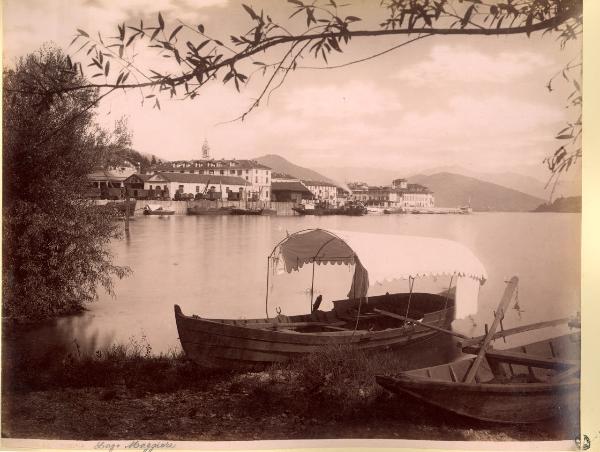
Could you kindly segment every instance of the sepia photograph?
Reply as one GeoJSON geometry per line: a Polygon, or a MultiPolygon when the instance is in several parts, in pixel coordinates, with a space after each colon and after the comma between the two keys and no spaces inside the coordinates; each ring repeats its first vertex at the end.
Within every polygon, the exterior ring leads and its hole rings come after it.
{"type": "Polygon", "coordinates": [[[447,449],[549,447],[555,450],[586,450],[597,437],[581,433],[582,74],[583,0],[3,0],[1,448],[79,448],[101,450],[211,448],[316,447],[324,440],[344,441],[329,444],[447,449]]]}

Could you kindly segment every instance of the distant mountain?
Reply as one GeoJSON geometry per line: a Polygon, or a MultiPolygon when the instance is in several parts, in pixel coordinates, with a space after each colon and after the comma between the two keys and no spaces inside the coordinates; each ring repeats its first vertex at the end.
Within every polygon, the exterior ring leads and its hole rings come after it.
{"type": "MultiPolygon", "coordinates": [[[[478,179],[487,182],[513,189],[532,196],[546,199],[550,196],[551,188],[545,188],[546,181],[538,178],[515,172],[486,172],[471,170],[461,166],[453,165],[422,169],[408,168],[389,169],[385,168],[357,167],[315,167],[314,169],[340,182],[349,182],[360,181],[372,185],[389,185],[395,178],[409,178],[413,175],[432,175],[438,173],[451,173],[478,179]]],[[[575,196],[581,194],[580,179],[574,170],[570,170],[572,174],[565,175],[560,179],[553,196],[575,196]]]]}
{"type": "Polygon", "coordinates": [[[474,178],[487,182],[506,187],[537,197],[546,198],[550,192],[545,190],[545,182],[533,177],[513,172],[485,172],[475,171],[459,166],[445,166],[429,169],[424,171],[420,171],[420,174],[430,175],[438,173],[451,173],[474,178]]]}
{"type": "Polygon", "coordinates": [[[543,203],[543,199],[512,189],[474,178],[452,173],[444,172],[430,175],[416,175],[408,178],[409,183],[416,183],[424,185],[434,192],[435,205],[441,207],[453,207],[465,205],[469,202],[473,210],[483,211],[487,210],[496,211],[531,211],[543,203]]]}
{"type": "Polygon", "coordinates": [[[316,167],[315,170],[327,175],[331,178],[341,183],[358,182],[364,182],[370,185],[374,185],[378,186],[385,185],[390,185],[392,180],[405,177],[415,171],[407,171],[377,168],[361,167],[316,167]]]}
{"type": "Polygon", "coordinates": [[[337,182],[313,170],[303,167],[294,164],[279,155],[270,154],[253,159],[260,163],[269,167],[275,172],[287,174],[299,179],[327,182],[337,184],[337,182]]]}

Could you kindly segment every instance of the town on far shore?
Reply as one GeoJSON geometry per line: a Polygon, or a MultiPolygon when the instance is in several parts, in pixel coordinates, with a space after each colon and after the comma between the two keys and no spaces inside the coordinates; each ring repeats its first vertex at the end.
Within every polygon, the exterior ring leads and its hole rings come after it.
{"type": "Polygon", "coordinates": [[[425,211],[449,213],[455,209],[459,213],[468,213],[468,206],[458,209],[436,208],[434,193],[425,185],[409,183],[405,178],[394,179],[388,186],[371,186],[363,182],[350,182],[342,186],[331,181],[302,179],[285,173],[281,173],[255,160],[239,159],[216,159],[211,157],[207,141],[202,145],[202,158],[193,160],[159,161],[142,172],[139,166],[126,159],[95,170],[88,177],[90,184],[89,197],[99,200],[120,200],[126,196],[147,202],[166,201],[193,201],[206,200],[219,202],[223,205],[230,203],[251,203],[275,208],[278,214],[307,212],[315,207],[333,209],[359,204],[372,213],[428,213],[425,211]],[[295,210],[278,208],[280,203],[293,204],[295,210]]]}

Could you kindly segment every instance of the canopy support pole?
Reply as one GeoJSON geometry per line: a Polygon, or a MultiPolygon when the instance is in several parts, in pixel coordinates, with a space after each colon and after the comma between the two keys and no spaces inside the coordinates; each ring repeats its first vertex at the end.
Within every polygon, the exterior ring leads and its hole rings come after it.
{"type": "Polygon", "coordinates": [[[450,291],[451,289],[454,276],[454,275],[455,274],[451,275],[450,281],[447,293],[445,299],[444,310],[446,310],[450,294],[450,291]]]}
{"type": "Polygon", "coordinates": [[[409,297],[405,317],[408,317],[410,306],[413,290],[415,278],[411,276],[409,276],[409,297]]]}
{"type": "Polygon", "coordinates": [[[315,258],[313,258],[312,273],[311,285],[310,296],[310,308],[309,312],[312,313],[313,307],[314,286],[315,263],[315,258]]]}
{"type": "Polygon", "coordinates": [[[267,259],[267,268],[266,287],[265,306],[266,318],[269,319],[268,308],[269,285],[270,262],[270,256],[268,256],[267,259]]]}

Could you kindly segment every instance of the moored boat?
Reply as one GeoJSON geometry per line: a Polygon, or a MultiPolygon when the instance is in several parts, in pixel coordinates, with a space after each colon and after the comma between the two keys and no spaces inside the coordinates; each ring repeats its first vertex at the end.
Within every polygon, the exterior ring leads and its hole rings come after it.
{"type": "Polygon", "coordinates": [[[164,209],[161,205],[153,204],[148,204],[144,207],[143,212],[143,214],[146,215],[164,216],[167,215],[174,215],[175,211],[174,210],[170,210],[164,209]]]}
{"type": "Polygon", "coordinates": [[[359,216],[366,215],[368,212],[367,208],[361,203],[355,202],[349,202],[339,207],[335,207],[323,204],[315,205],[316,206],[302,204],[291,209],[300,215],[314,215],[319,216],[338,215],[359,216]]]}
{"type": "Polygon", "coordinates": [[[568,410],[576,410],[579,398],[580,378],[572,369],[578,369],[580,338],[578,332],[488,355],[497,361],[495,368],[486,361],[478,368],[474,382],[464,383],[464,378],[475,361],[475,357],[437,366],[409,371],[393,376],[376,376],[377,382],[385,388],[395,393],[410,396],[431,405],[453,413],[481,420],[505,423],[533,423],[554,417],[568,410]],[[523,358],[516,364],[519,357],[523,358]]]}
{"type": "Polygon", "coordinates": [[[263,216],[276,216],[277,214],[277,210],[272,208],[263,208],[261,214],[263,216]]]}
{"type": "Polygon", "coordinates": [[[326,311],[318,309],[322,298],[311,299],[310,313],[290,316],[280,315],[268,317],[268,291],[266,303],[267,317],[254,319],[213,319],[184,315],[180,307],[175,305],[175,317],[182,347],[188,357],[202,364],[226,367],[251,367],[286,361],[332,346],[350,345],[360,349],[376,350],[405,345],[436,334],[435,328],[449,329],[457,311],[471,310],[476,304],[477,292],[466,288],[478,287],[486,280],[486,274],[482,264],[470,251],[458,243],[441,239],[309,229],[289,235],[276,245],[268,259],[268,272],[276,267],[288,272],[298,271],[306,264],[337,264],[355,267],[347,298],[333,302],[333,309],[326,311]],[[451,275],[456,284],[455,289],[437,293],[413,292],[415,278],[426,275],[433,277],[451,275]],[[370,285],[397,279],[409,279],[409,292],[367,297],[370,285]]]}
{"type": "Polygon", "coordinates": [[[455,362],[403,372],[392,376],[377,375],[376,380],[381,386],[395,393],[413,398],[449,412],[480,420],[504,423],[533,423],[555,417],[566,412],[576,412],[578,407],[580,384],[580,357],[581,337],[579,331],[504,350],[491,349],[490,342],[495,339],[563,323],[574,325],[568,318],[515,328],[496,333],[497,324],[500,323],[518,279],[513,278],[495,315],[494,323],[486,335],[463,342],[463,351],[475,355],[455,362]]]}
{"type": "Polygon", "coordinates": [[[209,207],[197,206],[187,207],[187,214],[190,215],[230,215],[232,212],[232,207],[209,207]]]}
{"type": "Polygon", "coordinates": [[[232,208],[231,210],[231,214],[234,215],[262,215],[263,209],[259,209],[247,208],[240,207],[242,208],[232,208]]]}

